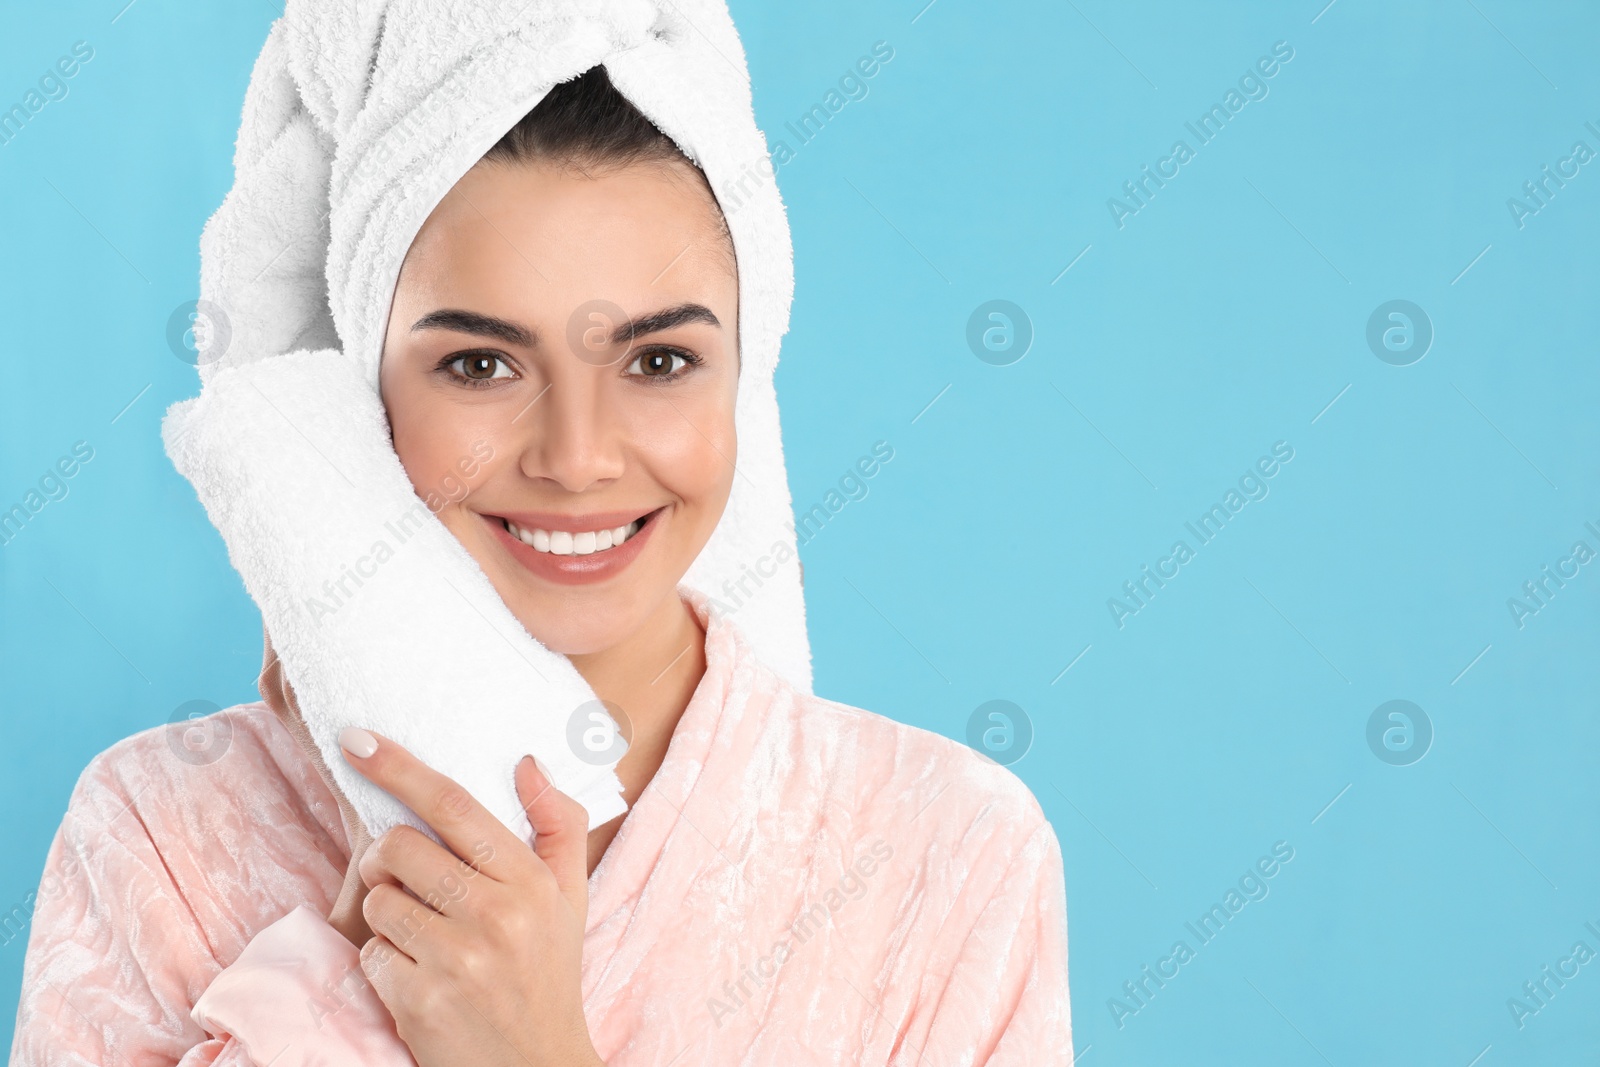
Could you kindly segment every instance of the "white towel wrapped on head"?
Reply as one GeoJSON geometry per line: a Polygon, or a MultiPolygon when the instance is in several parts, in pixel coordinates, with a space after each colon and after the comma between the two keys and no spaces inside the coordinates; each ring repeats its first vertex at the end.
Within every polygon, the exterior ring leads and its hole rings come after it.
{"type": "Polygon", "coordinates": [[[171,408],[163,427],[168,454],[193,485],[258,606],[311,733],[337,783],[374,837],[402,821],[429,830],[414,814],[352,769],[339,753],[337,735],[345,725],[365,726],[394,739],[460,783],[524,839],[532,832],[512,785],[516,760],[530,752],[549,768],[555,785],[585,804],[592,828],[625,811],[612,756],[601,764],[567,738],[571,722],[599,712],[594,693],[568,660],[531,638],[410,482],[394,451],[378,392],[378,369],[395,281],[409,245],[431,211],[461,176],[553,86],[602,63],[617,88],[700,165],[726,213],[738,261],[740,374],[735,413],[739,466],[725,514],[683,581],[714,598],[756,562],[783,561],[739,613],[739,626],[758,656],[804,691],[811,689],[809,648],[773,376],[793,291],[792,247],[765,142],[754,121],[743,51],[724,2],[708,0],[290,0],[253,69],[235,158],[236,184],[201,236],[201,309],[219,322],[201,353],[202,394],[171,408]]]}

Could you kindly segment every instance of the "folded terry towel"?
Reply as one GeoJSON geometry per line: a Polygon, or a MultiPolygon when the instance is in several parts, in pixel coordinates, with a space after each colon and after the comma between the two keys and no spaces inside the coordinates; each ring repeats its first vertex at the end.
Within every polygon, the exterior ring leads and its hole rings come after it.
{"type": "Polygon", "coordinates": [[[555,85],[603,63],[616,87],[700,165],[726,214],[738,261],[741,373],[736,404],[739,468],[726,512],[684,583],[714,599],[760,564],[759,594],[739,606],[739,625],[759,657],[805,692],[810,690],[810,657],[773,375],[793,291],[792,250],[784,210],[752,108],[743,49],[723,0],[289,0],[254,68],[235,156],[236,184],[201,235],[201,310],[213,327],[199,334],[202,392],[170,409],[163,428],[168,454],[195,488],[263,617],[311,733],[341,789],[374,837],[402,821],[428,831],[416,815],[354,771],[339,754],[337,734],[351,723],[384,733],[463,785],[521,837],[532,833],[512,786],[514,763],[530,751],[548,767],[555,785],[585,804],[592,828],[625,811],[612,761],[596,765],[566,739],[572,719],[605,713],[572,663],[533,640],[408,480],[391,443],[377,384],[382,341],[400,263],[424,220],[460,176],[555,85]]]}

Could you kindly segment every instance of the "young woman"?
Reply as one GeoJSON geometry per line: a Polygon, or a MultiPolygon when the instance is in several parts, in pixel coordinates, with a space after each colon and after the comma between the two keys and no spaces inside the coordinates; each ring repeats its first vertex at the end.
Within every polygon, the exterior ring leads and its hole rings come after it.
{"type": "Polygon", "coordinates": [[[629,812],[590,831],[582,807],[553,787],[531,757],[517,767],[516,785],[536,834],[530,848],[463,790],[378,731],[346,730],[343,759],[421,816],[444,843],[404,826],[371,839],[311,741],[268,638],[259,703],[227,709],[228,752],[216,761],[174,761],[169,729],[146,730],[97,756],[79,782],[47,860],[29,946],[12,1064],[225,1064],[618,1065],[683,1063],[1038,1064],[1070,1061],[1064,891],[1059,846],[1035,799],[1011,773],[949,739],[796,690],[752,653],[737,618],[682,582],[721,520],[735,480],[740,294],[735,252],[723,211],[701,171],[596,68],[551,90],[437,205],[406,252],[384,333],[380,387],[397,454],[419,496],[476,457],[469,489],[436,512],[530,635],[568,658],[606,704],[626,710],[632,742],[617,768],[629,812]],[[576,355],[566,339],[573,308],[624,293],[631,325],[576,355]]]}

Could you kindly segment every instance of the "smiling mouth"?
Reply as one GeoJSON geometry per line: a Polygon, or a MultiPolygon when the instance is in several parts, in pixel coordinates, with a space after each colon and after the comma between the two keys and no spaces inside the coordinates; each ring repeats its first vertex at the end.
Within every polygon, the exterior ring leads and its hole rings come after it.
{"type": "Polygon", "coordinates": [[[638,534],[644,526],[660,512],[659,508],[626,524],[607,529],[577,532],[547,530],[534,527],[521,527],[505,518],[499,520],[510,535],[538,552],[558,556],[584,556],[604,553],[621,546],[638,534]]]}

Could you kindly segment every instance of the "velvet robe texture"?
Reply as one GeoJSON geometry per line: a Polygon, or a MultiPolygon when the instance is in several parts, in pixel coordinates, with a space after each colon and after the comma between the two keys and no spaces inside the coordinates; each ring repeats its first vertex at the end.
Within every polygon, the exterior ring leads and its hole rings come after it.
{"type": "MultiPolygon", "coordinates": [[[[949,738],[796,690],[753,656],[732,616],[680,587],[706,629],[706,670],[674,733],[663,764],[631,810],[592,876],[581,976],[584,1011],[596,1049],[611,1067],[678,1064],[1042,1065],[1071,1063],[1064,880],[1058,839],[1033,795],[1013,773],[949,738]]],[[[265,704],[252,702],[191,723],[147,729],[98,754],[81,775],[49,851],[32,912],[12,1067],[407,1065],[414,1062],[361,968],[356,949],[326,923],[352,853],[341,810],[308,757],[265,704]],[[174,731],[206,730],[207,746],[195,750],[174,731]]]]}

